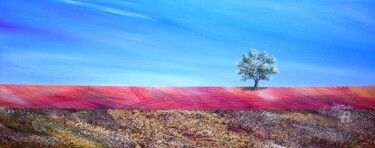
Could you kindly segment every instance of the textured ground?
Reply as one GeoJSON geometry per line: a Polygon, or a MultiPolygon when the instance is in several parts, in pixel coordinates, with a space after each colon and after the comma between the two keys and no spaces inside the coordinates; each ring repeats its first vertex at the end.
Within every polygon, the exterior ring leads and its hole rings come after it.
{"type": "Polygon", "coordinates": [[[4,84],[0,86],[0,107],[40,108],[71,109],[137,109],[142,110],[146,109],[156,110],[160,109],[169,110],[169,109],[182,110],[186,109],[191,110],[207,109],[250,110],[289,109],[330,109],[334,103],[349,105],[356,109],[370,109],[375,110],[375,87],[368,86],[328,87],[274,87],[264,88],[254,91],[238,87],[141,87],[109,86],[64,86],[42,85],[8,85],[4,84]]]}
{"type": "Polygon", "coordinates": [[[227,111],[213,110],[173,111],[167,110],[163,111],[133,110],[70,110],[48,109],[14,109],[0,108],[0,147],[105,147],[109,146],[116,147],[238,147],[279,147],[283,146],[290,147],[369,147],[375,145],[375,111],[358,111],[350,110],[349,113],[341,110],[310,110],[288,111],[284,110],[266,111],[227,111]],[[344,113],[346,118],[341,122],[344,113]]]}

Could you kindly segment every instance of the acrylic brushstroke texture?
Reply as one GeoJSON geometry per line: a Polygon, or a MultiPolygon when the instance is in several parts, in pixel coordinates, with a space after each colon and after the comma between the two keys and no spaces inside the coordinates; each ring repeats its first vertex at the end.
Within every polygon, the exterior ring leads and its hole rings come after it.
{"type": "Polygon", "coordinates": [[[242,110],[297,109],[330,109],[335,104],[341,104],[351,106],[355,109],[367,109],[371,110],[375,109],[375,87],[371,86],[335,87],[272,87],[260,89],[255,91],[245,90],[239,87],[142,87],[120,86],[74,86],[40,85],[12,85],[4,84],[0,86],[0,107],[25,108],[45,108],[68,109],[161,109],[171,109],[175,110],[184,109],[190,110],[211,109],[242,110]]]}
{"type": "Polygon", "coordinates": [[[280,73],[273,76],[272,81],[261,82],[260,86],[350,86],[375,85],[375,41],[375,0],[346,0],[324,1],[311,0],[297,1],[264,1],[260,0],[244,1],[223,0],[217,1],[203,1],[139,0],[135,1],[119,0],[51,0],[45,1],[1,0],[0,8],[0,84],[44,84],[83,85],[121,85],[154,86],[237,86],[250,84],[239,81],[240,77],[235,74],[236,68],[235,62],[239,60],[244,52],[248,52],[249,48],[267,51],[276,57],[280,73]]]}

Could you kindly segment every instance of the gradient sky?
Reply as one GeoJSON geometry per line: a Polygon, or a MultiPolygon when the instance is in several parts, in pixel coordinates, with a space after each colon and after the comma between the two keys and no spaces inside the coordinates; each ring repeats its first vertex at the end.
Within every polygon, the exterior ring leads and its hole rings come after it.
{"type": "Polygon", "coordinates": [[[54,1],[2,0],[0,4],[0,83],[23,84],[58,84],[81,85],[126,85],[149,86],[217,86],[253,85],[253,81],[243,82],[235,72],[237,68],[235,64],[250,48],[267,51],[276,57],[280,73],[273,76],[271,81],[261,81],[260,86],[329,86],[352,85],[375,85],[375,0],[336,0],[328,1],[322,0],[300,1],[269,1],[197,0],[142,0],[138,1],[104,0],[58,0],[54,1]]]}

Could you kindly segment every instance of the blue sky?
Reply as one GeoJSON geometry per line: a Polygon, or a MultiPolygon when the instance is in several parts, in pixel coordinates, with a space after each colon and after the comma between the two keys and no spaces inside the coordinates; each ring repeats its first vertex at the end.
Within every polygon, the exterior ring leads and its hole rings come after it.
{"type": "Polygon", "coordinates": [[[149,86],[223,86],[252,85],[252,81],[242,82],[236,72],[236,61],[251,48],[267,51],[276,57],[280,73],[273,76],[271,81],[261,81],[260,86],[330,86],[353,85],[375,85],[375,1],[357,0],[341,0],[325,1],[321,0],[301,1],[269,1],[195,0],[148,0],[132,1],[110,0],[112,1],[98,0],[59,0],[53,1],[3,0],[0,5],[0,83],[23,84],[58,84],[81,85],[126,85],[149,86]]]}

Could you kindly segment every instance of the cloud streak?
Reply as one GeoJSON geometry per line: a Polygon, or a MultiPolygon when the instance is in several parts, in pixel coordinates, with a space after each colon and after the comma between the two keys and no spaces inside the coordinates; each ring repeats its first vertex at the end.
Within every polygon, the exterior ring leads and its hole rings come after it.
{"type": "Polygon", "coordinates": [[[94,4],[82,2],[74,0],[61,0],[64,2],[71,4],[83,6],[88,7],[105,12],[118,15],[130,17],[144,19],[150,20],[154,20],[154,19],[150,17],[143,14],[127,11],[104,6],[94,4]]]}

